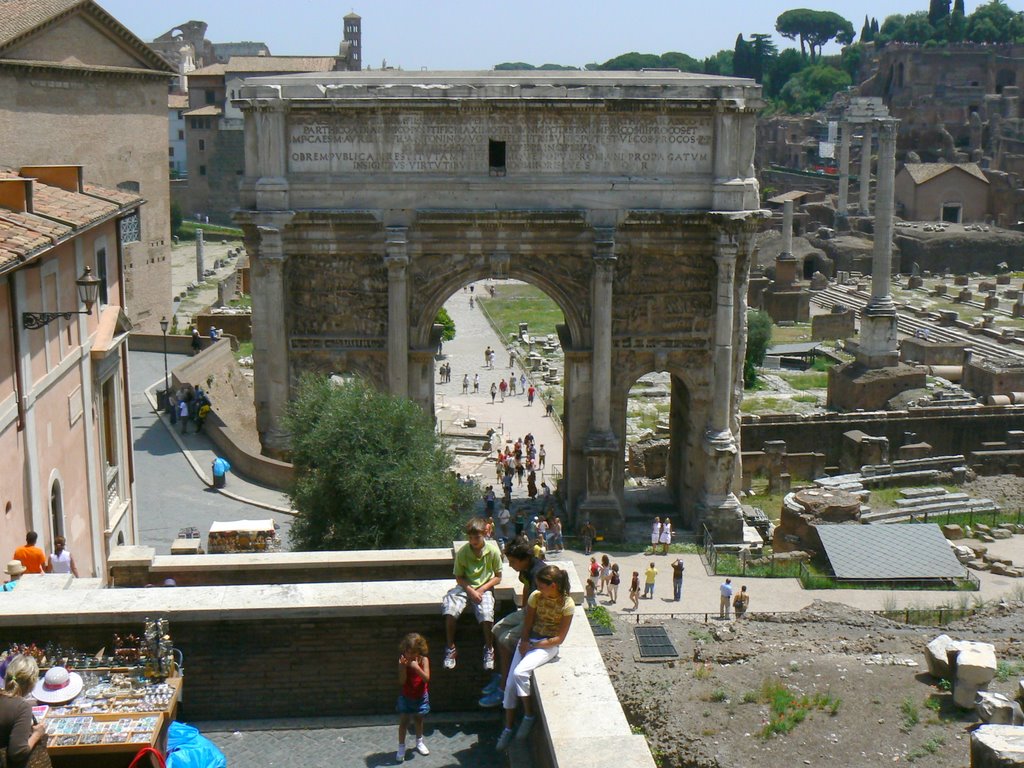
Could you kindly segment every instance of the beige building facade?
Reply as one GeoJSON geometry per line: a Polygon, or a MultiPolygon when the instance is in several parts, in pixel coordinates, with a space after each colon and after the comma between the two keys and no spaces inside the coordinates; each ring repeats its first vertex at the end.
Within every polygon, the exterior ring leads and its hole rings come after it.
{"type": "Polygon", "coordinates": [[[23,543],[26,531],[38,531],[40,546],[50,553],[55,536],[65,536],[81,576],[104,576],[107,556],[115,545],[138,543],[138,526],[135,512],[127,365],[128,322],[125,316],[121,261],[137,225],[142,200],[136,195],[94,186],[84,180],[82,166],[24,166],[18,171],[0,169],[0,451],[5,467],[0,474],[0,504],[5,516],[0,532],[0,552],[10,553],[23,543]],[[97,281],[95,303],[87,314],[75,282],[87,272],[97,281]]]}
{"type": "Polygon", "coordinates": [[[0,164],[14,167],[29,164],[71,163],[84,165],[86,177],[107,187],[144,197],[138,240],[125,245],[123,257],[127,313],[138,329],[157,333],[159,318],[171,313],[169,184],[168,179],[168,86],[175,73],[171,66],[91,0],[5,0],[0,9],[0,164]]]}
{"type": "Polygon", "coordinates": [[[952,223],[968,223],[985,221],[989,216],[989,180],[975,163],[954,164],[944,163],[907,163],[895,177],[895,196],[897,208],[903,219],[911,221],[944,221],[952,223]]]}
{"type": "Polygon", "coordinates": [[[672,373],[668,482],[686,527],[710,526],[719,541],[737,541],[742,535],[736,484],[748,268],[761,212],[753,166],[755,122],[761,91],[752,81],[677,73],[483,72],[410,73],[386,71],[298,75],[250,80],[241,92],[245,129],[245,172],[239,221],[251,260],[258,425],[265,452],[279,454],[288,448],[281,417],[302,372],[352,372],[434,411],[434,317],[447,298],[471,281],[502,275],[537,285],[556,301],[566,318],[560,333],[565,356],[565,488],[572,523],[589,518],[608,536],[621,536],[626,400],[636,379],[655,370],[672,373]]]}

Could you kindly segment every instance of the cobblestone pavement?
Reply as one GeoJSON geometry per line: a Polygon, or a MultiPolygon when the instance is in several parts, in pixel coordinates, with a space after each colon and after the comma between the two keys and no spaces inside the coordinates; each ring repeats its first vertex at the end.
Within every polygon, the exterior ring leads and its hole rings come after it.
{"type": "MultiPolygon", "coordinates": [[[[327,718],[319,720],[222,721],[194,724],[223,751],[229,766],[269,768],[346,768],[388,766],[397,765],[397,717],[327,718]]],[[[500,732],[500,719],[496,711],[487,715],[474,713],[427,716],[424,740],[432,754],[423,757],[411,749],[406,756],[405,765],[415,768],[503,768],[506,764],[504,756],[495,752],[494,747],[500,732]]],[[[415,739],[410,736],[407,742],[411,748],[415,739]]]]}

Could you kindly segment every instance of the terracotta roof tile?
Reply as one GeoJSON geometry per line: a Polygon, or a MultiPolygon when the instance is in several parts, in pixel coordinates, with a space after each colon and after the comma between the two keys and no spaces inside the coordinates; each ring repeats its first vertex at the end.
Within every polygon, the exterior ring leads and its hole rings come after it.
{"type": "Polygon", "coordinates": [[[304,57],[300,56],[232,56],[225,68],[225,73],[284,73],[325,72],[332,71],[336,63],[335,57],[325,56],[304,57]]]}
{"type": "Polygon", "coordinates": [[[87,225],[116,211],[120,207],[116,204],[43,184],[36,183],[33,192],[33,210],[37,213],[71,223],[77,227],[87,225]]]}
{"type": "Polygon", "coordinates": [[[0,0],[0,46],[33,30],[56,16],[87,1],[85,0],[0,0]]]}
{"type": "Polygon", "coordinates": [[[124,206],[143,202],[143,198],[136,194],[108,188],[88,183],[83,183],[83,191],[87,193],[124,206]]]}
{"type": "Polygon", "coordinates": [[[226,65],[222,63],[215,63],[204,67],[196,69],[189,73],[189,77],[216,76],[220,76],[224,75],[226,65]]]}

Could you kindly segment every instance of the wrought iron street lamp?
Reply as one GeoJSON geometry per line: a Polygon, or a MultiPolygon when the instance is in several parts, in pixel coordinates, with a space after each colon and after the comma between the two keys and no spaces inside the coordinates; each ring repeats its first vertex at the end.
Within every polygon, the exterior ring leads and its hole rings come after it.
{"type": "Polygon", "coordinates": [[[99,288],[102,281],[92,275],[91,266],[86,266],[83,273],[76,282],[77,289],[80,302],[85,306],[85,311],[49,312],[22,312],[24,329],[36,329],[44,327],[57,318],[63,318],[69,321],[72,316],[82,314],[89,315],[98,298],[99,288]]]}
{"type": "Polygon", "coordinates": [[[165,377],[164,397],[165,405],[166,407],[169,387],[168,378],[167,349],[167,334],[169,325],[169,321],[164,315],[159,322],[160,327],[163,335],[163,357],[165,377]]]}

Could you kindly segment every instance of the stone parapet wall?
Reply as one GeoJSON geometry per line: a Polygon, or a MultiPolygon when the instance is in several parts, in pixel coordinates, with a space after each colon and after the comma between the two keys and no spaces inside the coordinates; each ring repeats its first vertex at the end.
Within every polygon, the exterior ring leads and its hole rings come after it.
{"type": "Polygon", "coordinates": [[[788,450],[795,452],[823,452],[829,466],[838,466],[842,452],[843,433],[858,429],[870,435],[888,437],[891,446],[898,448],[902,443],[906,432],[916,433],[917,440],[932,445],[934,455],[968,454],[982,448],[982,442],[1004,441],[1007,430],[1024,429],[1024,407],[1009,406],[962,408],[925,408],[905,411],[852,413],[830,413],[812,417],[786,416],[745,417],[741,427],[741,441],[744,446],[759,446],[770,440],[785,440],[788,450]]]}

